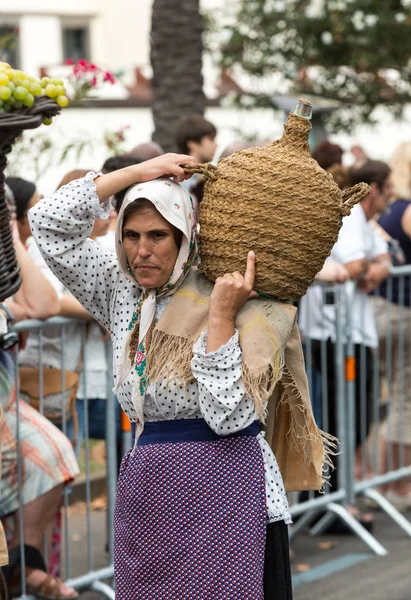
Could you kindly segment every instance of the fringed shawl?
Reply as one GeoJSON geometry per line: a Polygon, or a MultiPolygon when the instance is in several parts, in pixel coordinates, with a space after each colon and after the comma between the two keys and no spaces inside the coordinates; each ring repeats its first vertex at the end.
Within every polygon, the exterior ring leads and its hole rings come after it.
{"type": "MultiPolygon", "coordinates": [[[[235,325],[238,329],[243,363],[243,381],[247,394],[254,399],[258,413],[265,427],[266,438],[276,456],[287,491],[322,489],[324,482],[324,465],[331,465],[330,456],[336,448],[335,438],[323,432],[316,426],[311,407],[300,337],[296,321],[296,307],[264,298],[259,298],[248,301],[238,313],[235,325]],[[267,410],[263,407],[268,400],[267,410]]],[[[169,381],[177,377],[187,384],[194,379],[190,367],[193,351],[193,345],[207,326],[209,298],[214,285],[194,268],[182,285],[174,294],[154,330],[150,349],[147,358],[147,374],[150,382],[169,381]]]]}

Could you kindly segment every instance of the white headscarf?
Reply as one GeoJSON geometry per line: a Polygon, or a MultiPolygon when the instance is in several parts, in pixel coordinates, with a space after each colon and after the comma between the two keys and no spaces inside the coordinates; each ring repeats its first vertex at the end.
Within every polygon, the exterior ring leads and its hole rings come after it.
{"type": "MultiPolygon", "coordinates": [[[[134,283],[142,291],[144,299],[141,308],[139,327],[138,346],[144,343],[147,333],[155,317],[157,298],[172,295],[182,282],[197,259],[196,220],[193,202],[188,192],[178,184],[169,179],[159,179],[143,183],[137,184],[130,188],[126,194],[119,214],[116,229],[116,251],[120,267],[125,277],[134,283]],[[172,273],[168,282],[160,288],[147,290],[138,284],[129,265],[123,248],[122,237],[124,213],[127,207],[137,199],[145,199],[149,200],[165,220],[182,232],[183,236],[178,256],[172,273]]],[[[129,331],[126,337],[119,366],[117,390],[130,371],[129,349],[133,328],[129,327],[129,331]]],[[[141,373],[136,373],[136,377],[142,379],[141,373]]]]}

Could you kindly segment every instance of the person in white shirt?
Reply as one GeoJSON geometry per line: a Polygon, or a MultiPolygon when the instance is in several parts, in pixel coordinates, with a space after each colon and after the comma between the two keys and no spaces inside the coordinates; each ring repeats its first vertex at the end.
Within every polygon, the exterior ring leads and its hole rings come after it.
{"type": "MultiPolygon", "coordinates": [[[[352,339],[355,345],[356,364],[356,449],[360,448],[367,437],[372,417],[372,366],[373,351],[378,345],[377,329],[368,294],[378,287],[390,273],[392,266],[387,244],[374,227],[371,221],[375,216],[384,212],[392,195],[389,165],[380,161],[367,161],[358,168],[350,169],[350,186],[362,181],[371,185],[371,191],[352,211],[350,216],[344,219],[337,243],[333,247],[329,260],[343,265],[348,272],[352,283],[352,295],[349,302],[352,330],[352,339]],[[366,423],[361,423],[363,390],[365,390],[366,423]]],[[[327,343],[328,429],[335,436],[337,432],[336,379],[335,366],[336,318],[336,307],[334,294],[325,294],[321,286],[313,286],[301,301],[300,308],[300,327],[304,336],[311,340],[312,366],[322,372],[321,349],[322,343],[327,343]]],[[[343,334],[346,338],[346,316],[343,312],[343,334]]],[[[335,472],[331,478],[331,483],[335,487],[335,472]]]]}

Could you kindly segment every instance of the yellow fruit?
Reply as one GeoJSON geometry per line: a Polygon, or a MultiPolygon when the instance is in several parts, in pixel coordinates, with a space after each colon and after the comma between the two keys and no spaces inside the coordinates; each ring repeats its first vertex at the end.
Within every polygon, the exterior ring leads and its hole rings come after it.
{"type": "Polygon", "coordinates": [[[9,88],[9,87],[4,86],[0,86],[0,99],[3,100],[8,100],[10,97],[12,92],[11,91],[9,88]]]}
{"type": "Polygon", "coordinates": [[[69,100],[67,96],[63,95],[59,96],[58,96],[56,100],[58,105],[63,108],[68,106],[69,102],[69,100]]]}
{"type": "Polygon", "coordinates": [[[56,86],[50,83],[46,85],[45,90],[44,90],[46,95],[50,98],[55,98],[57,95],[57,91],[56,86]]]}

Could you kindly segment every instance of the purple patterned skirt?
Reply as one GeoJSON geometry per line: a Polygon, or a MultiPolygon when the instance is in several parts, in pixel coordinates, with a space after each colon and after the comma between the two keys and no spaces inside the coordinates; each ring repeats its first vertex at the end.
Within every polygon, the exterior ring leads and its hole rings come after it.
{"type": "Polygon", "coordinates": [[[122,600],[262,600],[264,596],[263,585],[266,526],[266,495],[263,457],[256,435],[259,430],[258,425],[253,425],[233,436],[217,437],[202,419],[147,423],[136,448],[124,456],[119,477],[114,522],[114,543],[116,598],[122,600]]]}

